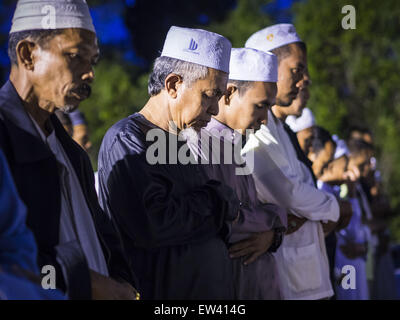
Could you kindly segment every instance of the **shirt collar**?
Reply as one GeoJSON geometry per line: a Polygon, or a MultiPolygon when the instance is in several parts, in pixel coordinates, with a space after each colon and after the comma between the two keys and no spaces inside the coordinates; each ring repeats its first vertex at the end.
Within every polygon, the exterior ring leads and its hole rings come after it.
{"type": "Polygon", "coordinates": [[[225,140],[229,141],[233,144],[236,144],[241,142],[243,138],[241,134],[237,131],[231,128],[225,124],[219,121],[214,118],[211,118],[210,122],[208,124],[204,129],[210,132],[215,131],[219,132],[219,136],[221,140],[225,140]]]}

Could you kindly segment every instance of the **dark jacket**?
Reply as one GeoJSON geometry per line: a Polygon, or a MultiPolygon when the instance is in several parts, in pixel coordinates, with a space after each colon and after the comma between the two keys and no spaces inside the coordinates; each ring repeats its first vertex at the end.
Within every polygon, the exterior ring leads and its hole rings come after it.
{"type": "Polygon", "coordinates": [[[161,133],[160,142],[165,132],[148,121],[141,114],[137,113],[120,121],[109,129],[103,140],[99,155],[99,193],[100,203],[105,211],[117,221],[128,255],[132,262],[135,273],[139,278],[142,297],[146,299],[188,299],[192,300],[205,299],[233,299],[232,263],[224,240],[228,232],[226,225],[237,217],[239,206],[239,201],[231,189],[217,181],[209,179],[197,164],[181,164],[178,155],[178,150],[184,150],[186,143],[177,140],[177,148],[170,147],[168,138],[160,144],[168,151],[165,163],[152,163],[150,159],[152,142],[146,140],[146,135],[152,128],[161,133]],[[177,161],[175,165],[173,159],[177,161]]]}
{"type": "MultiPolygon", "coordinates": [[[[65,291],[67,283],[70,299],[90,299],[91,291],[89,270],[80,245],[76,242],[59,245],[59,234],[61,203],[61,194],[59,177],[56,158],[48,147],[38,136],[31,120],[25,111],[20,98],[9,80],[0,90],[0,147],[3,151],[8,161],[18,192],[28,209],[27,222],[28,227],[33,231],[38,247],[38,266],[53,265],[56,269],[56,286],[65,291]],[[66,279],[57,260],[61,259],[66,267],[66,279]]],[[[68,135],[55,115],[51,115],[50,120],[54,128],[57,138],[62,145],[73,167],[81,185],[88,206],[95,224],[96,230],[108,265],[110,276],[116,278],[121,278],[133,284],[133,277],[124,254],[120,237],[115,225],[101,209],[99,205],[94,185],[94,178],[92,166],[86,152],[68,135]]]]}

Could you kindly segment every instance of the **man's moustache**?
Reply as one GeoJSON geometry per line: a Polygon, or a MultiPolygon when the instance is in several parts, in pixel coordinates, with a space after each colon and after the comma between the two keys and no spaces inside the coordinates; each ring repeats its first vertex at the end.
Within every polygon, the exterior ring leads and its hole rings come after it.
{"type": "Polygon", "coordinates": [[[81,97],[86,99],[90,97],[91,93],[91,87],[87,84],[82,84],[77,87],[77,88],[70,90],[75,93],[81,97]]]}

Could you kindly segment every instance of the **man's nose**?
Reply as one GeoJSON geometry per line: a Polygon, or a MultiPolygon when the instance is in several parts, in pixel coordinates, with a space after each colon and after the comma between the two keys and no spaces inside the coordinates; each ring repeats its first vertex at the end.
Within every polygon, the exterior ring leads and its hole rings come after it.
{"type": "Polygon", "coordinates": [[[263,112],[258,119],[258,121],[262,123],[263,124],[267,125],[268,121],[268,110],[264,112],[263,112]]]}
{"type": "Polygon", "coordinates": [[[304,73],[303,71],[303,76],[301,82],[300,80],[301,87],[309,87],[307,86],[311,85],[311,81],[310,76],[308,72],[308,71],[307,69],[304,73]]]}
{"type": "Polygon", "coordinates": [[[90,67],[90,69],[82,75],[82,80],[90,83],[93,82],[94,78],[94,72],[93,67],[90,67]]]}
{"type": "Polygon", "coordinates": [[[310,86],[311,84],[311,80],[309,75],[308,74],[304,76],[303,79],[303,86],[306,87],[310,86]]]}

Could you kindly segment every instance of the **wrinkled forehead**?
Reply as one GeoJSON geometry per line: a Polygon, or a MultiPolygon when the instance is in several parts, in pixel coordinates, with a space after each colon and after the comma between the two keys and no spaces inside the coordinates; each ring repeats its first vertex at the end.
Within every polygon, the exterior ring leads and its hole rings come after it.
{"type": "Polygon", "coordinates": [[[303,49],[299,43],[294,43],[287,45],[288,47],[288,54],[281,59],[281,61],[284,61],[296,64],[302,64],[302,66],[305,70],[307,67],[307,54],[305,50],[303,49]]]}
{"type": "Polygon", "coordinates": [[[90,31],[85,29],[75,28],[71,28],[67,29],[64,29],[58,34],[49,40],[47,44],[49,48],[70,48],[74,47],[92,53],[99,51],[98,45],[97,38],[96,34],[90,31]]]}
{"type": "Polygon", "coordinates": [[[207,77],[209,78],[209,81],[216,85],[226,85],[226,84],[228,80],[228,76],[229,74],[223,71],[214,69],[212,68],[208,68],[208,73],[207,77]]]}
{"type": "Polygon", "coordinates": [[[203,79],[197,80],[197,85],[202,88],[204,88],[210,90],[210,89],[218,91],[225,92],[227,83],[228,81],[228,73],[218,70],[212,68],[208,68],[208,72],[206,77],[203,79]]]}

